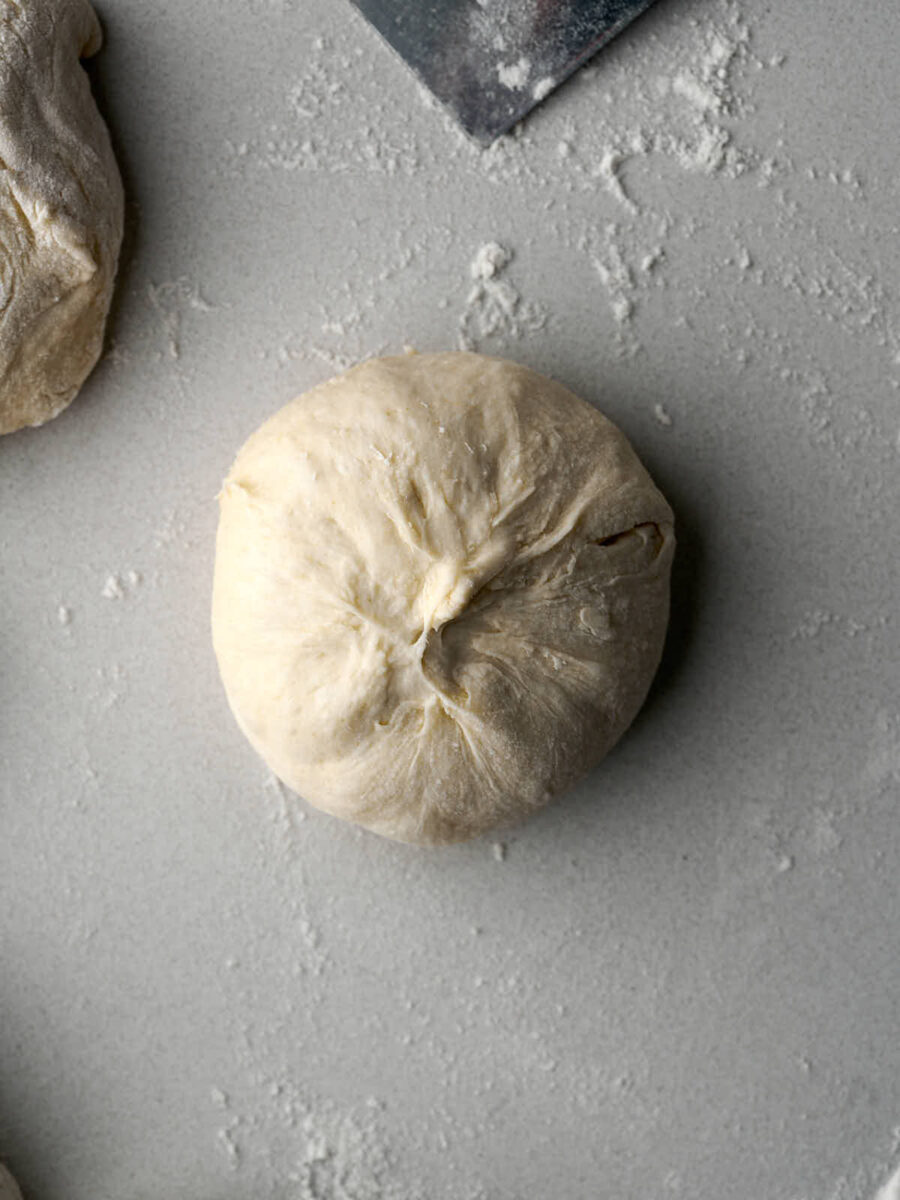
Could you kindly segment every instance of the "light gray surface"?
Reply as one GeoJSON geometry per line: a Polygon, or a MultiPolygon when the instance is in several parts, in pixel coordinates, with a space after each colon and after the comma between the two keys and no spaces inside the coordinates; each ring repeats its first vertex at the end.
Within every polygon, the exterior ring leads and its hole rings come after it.
{"type": "Polygon", "coordinates": [[[458,137],[359,17],[337,0],[235,3],[105,0],[108,45],[96,70],[131,196],[130,230],[107,357],[78,401],[52,425],[0,441],[0,1147],[31,1200],[311,1200],[687,1197],[691,1200],[868,1200],[900,1156],[900,831],[900,655],[896,609],[900,547],[900,242],[897,232],[900,7],[753,1],[662,0],[530,121],[523,135],[485,156],[458,137]],[[468,341],[557,375],[623,426],[676,508],[681,539],[670,650],[648,708],[607,764],[565,801],[503,839],[432,853],[392,845],[311,812],[280,794],[238,733],[223,701],[208,638],[216,488],[241,440],[275,407],[348,360],[379,350],[455,346],[461,321],[468,341]],[[489,240],[515,252],[509,267],[473,296],[470,262],[489,240]],[[718,82],[715,29],[735,51],[718,82]],[[125,595],[103,597],[111,574],[125,595]]]}

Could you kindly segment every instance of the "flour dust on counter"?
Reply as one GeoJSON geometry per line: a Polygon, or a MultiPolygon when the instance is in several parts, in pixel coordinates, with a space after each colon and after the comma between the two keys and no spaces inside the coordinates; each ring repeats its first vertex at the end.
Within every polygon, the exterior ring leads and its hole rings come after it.
{"type": "MultiPolygon", "coordinates": [[[[429,1188],[408,1179],[406,1158],[383,1132],[383,1103],[372,1096],[347,1111],[320,1097],[312,1097],[287,1078],[258,1078],[248,1094],[237,1098],[218,1088],[211,1089],[211,1102],[221,1124],[217,1134],[218,1145],[230,1169],[243,1175],[277,1179],[280,1192],[290,1200],[429,1200],[429,1188]]],[[[474,1200],[478,1198],[474,1192],[467,1193],[474,1200]]]]}
{"type": "Polygon", "coordinates": [[[486,339],[499,336],[508,339],[521,339],[544,328],[547,321],[547,310],[537,302],[525,301],[507,276],[507,268],[514,258],[514,251],[494,241],[484,243],[478,250],[470,265],[471,285],[462,314],[459,319],[458,348],[464,351],[480,350],[486,339]]]}
{"type": "Polygon", "coordinates": [[[135,593],[143,581],[143,577],[141,573],[133,568],[125,572],[112,572],[107,576],[102,588],[101,595],[108,600],[123,600],[135,593]]]}
{"type": "Polygon", "coordinates": [[[168,356],[176,361],[181,355],[182,323],[185,309],[189,309],[202,313],[211,313],[216,307],[202,295],[201,285],[182,276],[178,279],[147,284],[146,293],[149,304],[158,320],[168,356]]]}
{"type": "MultiPolygon", "coordinates": [[[[332,1003],[346,964],[328,955],[324,970],[310,970],[307,950],[296,965],[282,960],[278,986],[282,1001],[277,1019],[256,1016],[254,975],[267,958],[262,946],[250,947],[248,957],[224,963],[222,986],[231,996],[229,1067],[209,1086],[207,1102],[212,1119],[212,1142],[227,1174],[256,1191],[274,1188],[288,1200],[491,1200],[498,1193],[481,1178],[477,1162],[467,1163],[470,1150],[482,1154],[491,1137],[468,1114],[473,1098],[490,1105],[497,1098],[538,1087],[550,1095],[574,1087],[573,1104],[594,1113],[605,1082],[586,1072],[560,1083],[553,1077],[558,1065],[547,1044],[543,999],[509,953],[493,955],[484,928],[472,927],[464,936],[473,960],[487,955],[480,975],[447,979],[453,1022],[446,1028],[439,1012],[423,1002],[415,975],[421,961],[411,946],[403,949],[394,969],[392,1005],[398,1020],[385,1022],[379,1013],[363,1014],[348,1035],[354,1044],[374,1045],[382,1038],[396,1039],[399,1076],[425,1068],[438,1085],[438,1100],[427,1110],[403,1117],[385,1096],[365,1093],[357,1079],[350,1088],[351,1098],[311,1087],[290,1054],[291,1039],[309,1024],[317,1039],[322,1027],[319,1015],[332,1003]],[[487,1031],[497,1044],[484,1071],[471,1075],[466,1046],[487,1031]],[[412,1164],[429,1160],[454,1164],[447,1178],[423,1177],[412,1164]],[[530,1014],[530,1026],[516,1041],[515,1053],[506,1058],[506,1032],[530,1014]]],[[[276,870],[298,898],[292,922],[312,904],[323,905],[323,897],[315,897],[303,864],[310,848],[285,828],[280,802],[276,804],[272,833],[285,856],[276,855],[276,870]]],[[[340,930],[327,901],[318,915],[334,936],[340,930]]],[[[566,1021],[566,1005],[554,1004],[550,1020],[555,1027],[566,1021]]],[[[272,842],[259,845],[260,861],[272,862],[272,842]]],[[[490,850],[496,862],[506,859],[500,842],[490,850]]]]}
{"type": "Polygon", "coordinates": [[[853,639],[860,637],[870,638],[884,633],[892,620],[891,614],[879,613],[871,620],[859,620],[847,614],[819,609],[812,609],[804,612],[799,622],[789,635],[792,640],[817,638],[825,632],[853,639]]]}
{"type": "MultiPolygon", "coordinates": [[[[352,1087],[353,1099],[338,1098],[310,1085],[292,1058],[291,1043],[302,1031],[310,1031],[320,1050],[330,1057],[331,1049],[322,1043],[321,1014],[331,1005],[345,965],[323,945],[323,927],[343,939],[350,931],[342,927],[331,898],[318,893],[310,880],[310,827],[296,801],[273,775],[262,781],[267,828],[252,848],[253,859],[277,881],[278,893],[291,899],[280,905],[285,934],[270,947],[266,936],[255,937],[222,963],[220,987],[228,999],[229,1056],[224,1070],[209,1084],[206,1101],[211,1118],[212,1146],[226,1173],[255,1195],[270,1191],[289,1200],[485,1200],[488,1195],[472,1172],[456,1170],[454,1186],[445,1188],[420,1178],[412,1163],[420,1157],[466,1137],[450,1114],[432,1112],[417,1122],[398,1121],[387,1100],[352,1087]],[[262,1016],[257,1000],[258,978],[271,980],[270,950],[276,949],[278,1012],[262,1016]]],[[[395,1001],[412,1038],[428,1030],[429,1021],[416,1020],[406,987],[407,966],[395,986],[395,1001]]],[[[372,1013],[347,1034],[373,1040],[380,1034],[378,1014],[372,1013]]],[[[435,1070],[446,1071],[433,1045],[435,1070]]]]}
{"type": "MultiPolygon", "coordinates": [[[[756,50],[746,5],[716,0],[702,17],[667,24],[664,35],[654,29],[652,12],[644,21],[644,36],[625,39],[567,85],[580,98],[590,89],[600,101],[588,122],[555,103],[485,152],[476,148],[439,114],[440,140],[424,138],[412,123],[398,125],[381,90],[375,64],[359,57],[354,16],[346,36],[311,35],[305,73],[287,97],[288,114],[272,125],[282,142],[308,148],[289,168],[315,176],[376,172],[402,176],[428,215],[428,238],[416,234],[408,247],[407,271],[412,274],[438,240],[459,263],[472,253],[458,231],[444,227],[438,196],[460,172],[474,186],[529,198],[547,211],[540,245],[509,236],[494,223],[490,239],[536,272],[549,259],[584,280],[586,316],[606,338],[608,351],[627,360],[644,353],[642,326],[667,310],[688,338],[695,336],[695,311],[709,306],[720,273],[731,274],[744,297],[734,318],[720,324],[721,354],[733,369],[767,371],[780,334],[765,321],[769,293],[787,288],[816,308],[828,307],[824,319],[883,345],[894,359],[900,351],[889,297],[873,263],[844,261],[822,277],[820,256],[804,265],[796,248],[811,226],[826,255],[828,234],[814,231],[823,194],[837,191],[852,205],[866,196],[856,167],[797,162],[782,131],[764,145],[754,145],[750,129],[764,101],[768,75],[790,70],[789,55],[756,50]],[[671,171],[708,178],[711,187],[732,189],[743,197],[751,187],[763,193],[758,218],[734,218],[730,253],[697,254],[705,242],[719,243],[723,233],[673,205],[665,181],[671,171]],[[316,129],[338,111],[347,133],[338,141],[316,138],[316,129]],[[579,260],[594,270],[594,287],[579,270],[579,260]],[[401,155],[392,139],[409,139],[401,155]],[[346,72],[353,69],[354,87],[347,87],[346,72]],[[772,242],[772,219],[779,238],[772,242]]],[[[542,294],[525,301],[505,262],[488,275],[476,253],[473,280],[460,317],[459,342],[462,349],[530,337],[555,328],[552,306],[542,294]]],[[[284,361],[315,357],[336,370],[388,347],[367,334],[391,289],[374,286],[373,303],[336,313],[330,325],[352,328],[356,349],[311,344],[292,337],[284,361]]],[[[816,417],[835,404],[827,371],[813,384],[808,367],[778,363],[792,389],[806,396],[817,386],[816,417]]],[[[287,165],[250,138],[242,143],[244,170],[287,165]]],[[[828,437],[842,437],[830,422],[828,437]]],[[[898,434],[877,430],[880,440],[898,434]]]]}

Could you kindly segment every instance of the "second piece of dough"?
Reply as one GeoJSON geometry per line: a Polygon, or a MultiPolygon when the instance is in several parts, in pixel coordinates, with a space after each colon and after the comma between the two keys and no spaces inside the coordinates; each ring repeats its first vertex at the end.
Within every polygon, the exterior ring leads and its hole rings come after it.
{"type": "Polygon", "coordinates": [[[80,58],[95,53],[102,43],[99,22],[87,0],[31,0],[0,4],[0,435],[43,423],[58,415],[73,399],[99,357],[123,231],[123,192],[107,129],[95,105],[80,58]]]}

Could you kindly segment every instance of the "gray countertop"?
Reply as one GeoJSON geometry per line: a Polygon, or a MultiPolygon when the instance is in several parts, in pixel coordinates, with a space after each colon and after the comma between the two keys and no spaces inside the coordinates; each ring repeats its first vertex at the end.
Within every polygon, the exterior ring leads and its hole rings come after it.
{"type": "Polygon", "coordinates": [[[900,1162],[900,440],[900,167],[898,153],[900,6],[663,0],[491,152],[469,145],[343,0],[103,0],[107,45],[92,72],[122,163],[131,209],[108,352],[78,401],[53,424],[0,442],[0,1146],[30,1200],[663,1200],[870,1200],[900,1162]],[[464,344],[516,358],[561,379],[621,424],[675,506],[680,541],[669,648],[647,708],[607,763],[565,800],[504,837],[437,852],[392,845],[308,810],[274,782],[235,728],[218,680],[207,627],[217,487],[241,441],[278,405],[356,358],[409,345],[431,350],[464,344]],[[480,248],[496,241],[511,257],[495,277],[472,278],[480,248]]]}

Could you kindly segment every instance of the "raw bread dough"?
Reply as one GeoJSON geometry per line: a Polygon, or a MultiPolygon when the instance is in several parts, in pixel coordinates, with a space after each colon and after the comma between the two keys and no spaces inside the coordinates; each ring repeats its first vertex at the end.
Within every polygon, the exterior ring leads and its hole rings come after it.
{"type": "Polygon", "coordinates": [[[0,1200],[22,1200],[21,1193],[18,1188],[14,1179],[5,1167],[0,1162],[0,1200]]]}
{"type": "Polygon", "coordinates": [[[667,622],[670,567],[674,548],[671,510],[621,433],[599,413],[558,384],[512,362],[464,353],[407,355],[370,361],[294,400],[264,424],[241,449],[222,490],[213,598],[213,640],[228,698],[240,727],[274,772],[315,806],[403,842],[455,842],[524,816],[573,783],[607,753],[639,710],[659,661],[667,622]]]}
{"type": "Polygon", "coordinates": [[[96,53],[102,41],[99,23],[87,0],[1,0],[0,5],[0,435],[54,418],[70,403],[99,357],[123,230],[123,189],[106,129],[91,96],[89,82],[78,58],[96,53]]]}

